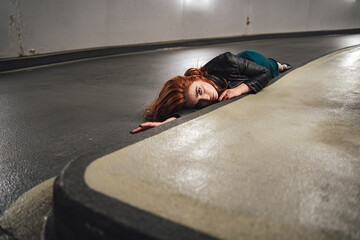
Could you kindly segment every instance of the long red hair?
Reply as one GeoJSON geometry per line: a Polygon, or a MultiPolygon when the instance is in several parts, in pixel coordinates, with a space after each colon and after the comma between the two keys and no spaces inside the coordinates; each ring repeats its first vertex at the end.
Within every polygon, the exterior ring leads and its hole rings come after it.
{"type": "Polygon", "coordinates": [[[184,76],[177,76],[167,81],[163,86],[154,102],[145,109],[145,115],[147,120],[152,121],[163,121],[172,114],[179,111],[184,108],[186,100],[186,92],[192,83],[198,80],[204,81],[210,84],[219,92],[224,90],[212,81],[206,78],[207,73],[201,68],[190,68],[185,72],[184,76]]]}

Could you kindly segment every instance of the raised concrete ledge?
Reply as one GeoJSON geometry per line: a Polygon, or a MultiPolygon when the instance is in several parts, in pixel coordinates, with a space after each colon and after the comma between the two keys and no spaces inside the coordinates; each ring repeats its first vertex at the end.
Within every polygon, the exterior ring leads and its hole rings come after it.
{"type": "MultiPolygon", "coordinates": [[[[116,153],[108,154],[116,150],[115,146],[101,152],[90,153],[70,163],[64,170],[56,181],[54,192],[54,202],[55,228],[61,239],[117,239],[121,236],[127,239],[194,239],[229,238],[229,234],[223,237],[197,227],[188,226],[176,217],[171,219],[164,217],[169,211],[159,214],[153,206],[143,208],[140,197],[138,202],[128,202],[130,195],[123,195],[124,191],[130,191],[124,183],[135,184],[138,188],[135,196],[141,196],[146,186],[154,187],[154,178],[148,182],[144,175],[132,175],[134,170],[124,168],[139,160],[147,160],[136,145],[143,147],[170,141],[168,137],[188,128],[189,132],[196,127],[202,128],[205,122],[214,124],[221,118],[231,119],[234,115],[233,106],[241,107],[248,113],[255,112],[246,104],[254,104],[260,106],[266,99],[269,107],[273,102],[272,93],[277,92],[280,102],[288,103],[289,108],[285,105],[281,112],[266,113],[288,129],[277,135],[269,136],[263,135],[261,152],[278,158],[272,158],[272,164],[261,159],[257,162],[252,159],[255,155],[264,156],[254,149],[249,149],[244,153],[246,157],[240,163],[249,170],[249,179],[261,179],[249,184],[260,189],[271,186],[267,180],[284,187],[272,200],[250,194],[257,191],[243,188],[245,194],[253,197],[247,199],[247,209],[234,210],[235,216],[224,210],[222,204],[215,205],[217,198],[208,201],[200,198],[208,195],[203,193],[188,195],[164,188],[163,176],[167,177],[166,172],[159,172],[159,186],[148,191],[161,191],[171,197],[172,204],[180,203],[179,196],[185,196],[185,203],[195,199],[200,209],[213,211],[212,221],[216,221],[216,213],[227,214],[227,219],[241,222],[239,239],[329,239],[360,239],[360,231],[355,227],[360,225],[359,194],[360,159],[359,120],[359,85],[360,47],[355,47],[343,50],[309,64],[289,74],[278,83],[264,90],[260,94],[236,101],[211,113],[146,140],[127,147],[125,151],[133,151],[130,155],[122,149],[117,152],[125,153],[126,158],[118,158],[116,153]],[[308,154],[301,155],[303,148],[295,142],[293,156],[288,160],[290,142],[279,141],[281,135],[285,134],[288,140],[310,136],[308,131],[292,131],[299,125],[312,128],[308,154]],[[313,74],[320,81],[328,80],[334,85],[334,76],[343,81],[344,87],[323,89],[313,85],[308,80],[313,74]],[[303,115],[307,118],[312,115],[315,119],[307,121],[296,121],[302,119],[288,119],[287,114],[294,110],[301,114],[304,109],[311,110],[303,115]],[[271,208],[265,207],[257,209],[255,204],[266,200],[275,212],[279,203],[283,209],[272,218],[271,208]],[[303,218],[309,222],[301,223],[292,215],[294,209],[299,206],[304,209],[303,218]],[[280,90],[296,86],[301,95],[295,97],[291,93],[280,90]],[[271,142],[281,147],[279,152],[271,152],[271,142]],[[296,100],[302,100],[303,107],[291,108],[296,100]],[[303,190],[307,190],[305,201],[297,201],[303,190]],[[302,74],[305,78],[294,83],[293,78],[302,74]],[[332,118],[324,118],[324,113],[335,114],[332,118]],[[280,170],[289,171],[294,177],[287,178],[287,173],[280,170]],[[281,199],[292,200],[287,206],[281,199]],[[352,78],[344,77],[344,72],[350,74],[352,78]],[[274,163],[287,169],[273,167],[274,163]],[[346,54],[350,54],[354,57],[346,58],[346,54]],[[315,88],[316,92],[305,90],[315,88]],[[108,167],[114,170],[110,175],[108,167]],[[286,188],[287,181],[292,188],[286,188]],[[321,129],[316,128],[321,121],[321,129]],[[115,184],[119,184],[120,193],[115,184]],[[220,117],[215,114],[220,110],[220,117]],[[263,172],[256,169],[263,168],[263,172]],[[123,175],[115,173],[121,171],[123,175]],[[327,78],[320,79],[321,75],[327,78]],[[303,158],[307,161],[298,161],[303,158]],[[106,179],[113,182],[102,181],[106,179]],[[137,182],[131,181],[142,179],[137,182]]],[[[246,134],[237,136],[255,137],[259,131],[250,128],[246,134]]],[[[166,155],[153,153],[153,155],[166,162],[172,155],[166,155]]],[[[222,133],[216,139],[227,141],[228,135],[222,133]]],[[[174,166],[182,159],[175,154],[174,166]]],[[[274,133],[281,129],[270,128],[269,132],[274,133]]],[[[220,163],[217,168],[226,168],[226,164],[220,163]]],[[[242,115],[240,120],[247,121],[247,115],[242,115]]],[[[230,128],[235,133],[240,133],[238,129],[230,128]]],[[[277,189],[263,189],[269,192],[277,189]]],[[[150,165],[155,162],[150,157],[150,165]]],[[[233,161],[237,160],[235,151],[233,161]]],[[[248,176],[240,172],[241,177],[248,176]]],[[[176,213],[182,213],[177,208],[176,213]]],[[[197,132],[200,137],[204,134],[197,132]]]]}
{"type": "Polygon", "coordinates": [[[79,158],[68,164],[57,179],[54,186],[54,226],[52,229],[55,231],[49,236],[56,236],[56,239],[120,239],[160,239],[213,239],[213,238],[162,218],[99,193],[89,188],[84,181],[84,172],[90,163],[106,153],[94,152],[79,158]]]}

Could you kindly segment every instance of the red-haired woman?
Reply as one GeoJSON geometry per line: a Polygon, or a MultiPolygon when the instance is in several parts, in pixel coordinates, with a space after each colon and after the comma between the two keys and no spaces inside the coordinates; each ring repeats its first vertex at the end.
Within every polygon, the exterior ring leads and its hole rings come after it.
{"type": "Polygon", "coordinates": [[[145,114],[146,118],[150,121],[142,124],[136,129],[132,130],[131,133],[137,133],[173,120],[179,116],[173,114],[184,108],[202,108],[217,102],[221,101],[248,93],[257,93],[268,84],[270,79],[282,72],[292,68],[289,64],[281,64],[273,59],[264,57],[261,53],[252,50],[248,50],[235,55],[228,52],[224,53],[216,57],[200,68],[191,68],[187,70],[183,76],[176,76],[165,83],[158,96],[152,104],[146,109],[145,114]]]}

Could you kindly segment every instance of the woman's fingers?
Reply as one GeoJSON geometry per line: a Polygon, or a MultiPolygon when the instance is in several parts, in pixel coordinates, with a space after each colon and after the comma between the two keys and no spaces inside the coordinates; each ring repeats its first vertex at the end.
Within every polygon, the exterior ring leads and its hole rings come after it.
{"type": "Polygon", "coordinates": [[[140,127],[155,127],[160,125],[160,122],[147,122],[140,124],[140,127]]]}
{"type": "Polygon", "coordinates": [[[226,96],[227,96],[227,100],[228,99],[232,97],[232,93],[229,91],[226,96]]]}
{"type": "Polygon", "coordinates": [[[137,128],[129,132],[132,134],[135,134],[144,130],[140,127],[137,128]]]}
{"type": "Polygon", "coordinates": [[[161,125],[161,122],[147,122],[140,124],[139,127],[129,132],[133,134],[144,131],[157,126],[161,125]]]}
{"type": "Polygon", "coordinates": [[[236,97],[241,95],[242,93],[237,89],[228,89],[226,90],[220,95],[219,100],[220,101],[236,97]]]}
{"type": "Polygon", "coordinates": [[[231,98],[231,94],[232,95],[230,90],[225,90],[221,95],[220,94],[219,101],[225,100],[231,98]]]}
{"type": "Polygon", "coordinates": [[[141,126],[129,132],[133,134],[147,130],[153,127],[141,127],[141,126]]]}
{"type": "Polygon", "coordinates": [[[227,92],[227,90],[225,90],[220,96],[218,100],[221,101],[222,101],[225,96],[227,92]]]}

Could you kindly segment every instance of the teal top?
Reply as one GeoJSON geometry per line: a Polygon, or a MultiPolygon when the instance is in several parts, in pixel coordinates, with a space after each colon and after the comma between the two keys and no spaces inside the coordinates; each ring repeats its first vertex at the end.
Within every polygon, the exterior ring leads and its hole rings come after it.
{"type": "Polygon", "coordinates": [[[256,63],[257,64],[262,66],[266,68],[270,71],[271,75],[272,79],[273,78],[279,75],[279,71],[277,61],[271,58],[266,58],[265,56],[258,52],[253,50],[247,50],[237,54],[237,56],[247,59],[256,63]]]}

